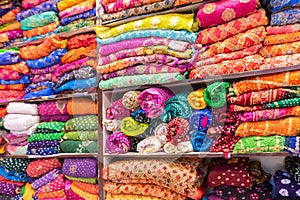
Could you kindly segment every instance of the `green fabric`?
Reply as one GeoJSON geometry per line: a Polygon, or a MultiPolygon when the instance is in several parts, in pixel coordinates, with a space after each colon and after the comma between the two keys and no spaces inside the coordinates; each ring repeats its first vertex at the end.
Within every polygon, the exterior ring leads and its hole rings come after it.
{"type": "Polygon", "coordinates": [[[49,140],[61,140],[61,139],[64,134],[65,133],[54,133],[50,134],[34,134],[30,136],[29,135],[28,142],[40,141],[49,140]]]}
{"type": "Polygon", "coordinates": [[[125,117],[127,118],[123,118],[121,124],[121,132],[122,132],[127,136],[137,136],[143,134],[148,127],[150,125],[145,123],[140,123],[136,121],[131,117],[125,117]]]}
{"type": "Polygon", "coordinates": [[[98,116],[94,115],[85,115],[87,116],[82,116],[68,120],[65,125],[65,130],[68,131],[89,131],[98,130],[98,116]]]}
{"type": "Polygon", "coordinates": [[[14,48],[4,49],[0,49],[0,54],[3,53],[10,52],[19,53],[19,47],[12,47],[14,48]]]}
{"type": "Polygon", "coordinates": [[[56,32],[60,32],[58,33],[65,32],[73,31],[75,30],[86,27],[93,26],[95,25],[95,20],[94,18],[90,18],[83,21],[81,20],[76,21],[73,23],[71,23],[65,26],[61,26],[58,28],[56,32]]]}
{"type": "Polygon", "coordinates": [[[40,14],[34,15],[26,18],[20,22],[21,24],[21,30],[30,30],[34,28],[41,27],[45,26],[53,22],[55,22],[59,21],[59,19],[56,12],[52,11],[48,11],[40,14]]]}
{"type": "Polygon", "coordinates": [[[97,182],[97,177],[93,178],[81,178],[73,177],[65,175],[66,178],[73,181],[85,182],[86,183],[96,184],[97,182]]]}
{"type": "Polygon", "coordinates": [[[291,107],[300,105],[300,98],[294,98],[290,99],[286,99],[279,101],[269,103],[265,104],[265,108],[280,108],[291,107]]]}
{"type": "Polygon", "coordinates": [[[30,162],[30,160],[29,159],[13,158],[1,158],[0,161],[0,165],[6,169],[10,171],[13,171],[19,173],[26,173],[26,169],[30,162]]]}
{"type": "Polygon", "coordinates": [[[64,130],[65,124],[64,122],[59,122],[53,121],[55,122],[45,122],[39,123],[39,125],[37,127],[36,132],[39,132],[40,129],[45,129],[52,130],[58,132],[62,132],[63,128],[64,130]]]}
{"type": "Polygon", "coordinates": [[[227,82],[216,82],[208,86],[207,87],[204,91],[204,98],[207,104],[213,108],[220,108],[226,105],[227,101],[226,96],[226,90],[229,86],[230,84],[227,82]]]}
{"type": "Polygon", "coordinates": [[[253,136],[249,137],[241,138],[237,143],[234,148],[233,152],[243,154],[248,153],[252,153],[271,152],[280,152],[284,151],[285,139],[285,137],[281,136],[253,136]]]}
{"type": "Polygon", "coordinates": [[[72,132],[68,132],[64,134],[63,139],[66,140],[72,140],[89,141],[96,141],[98,138],[98,131],[70,131],[72,132]]]}
{"type": "Polygon", "coordinates": [[[66,140],[66,141],[61,142],[60,147],[61,151],[65,153],[97,153],[98,151],[98,147],[97,142],[93,141],[87,141],[81,142],[83,141],[66,140]]]}

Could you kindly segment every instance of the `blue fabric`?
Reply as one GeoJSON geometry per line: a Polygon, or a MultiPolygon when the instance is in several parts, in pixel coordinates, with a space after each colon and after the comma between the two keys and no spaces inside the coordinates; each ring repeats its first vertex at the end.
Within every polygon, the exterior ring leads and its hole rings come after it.
{"type": "Polygon", "coordinates": [[[58,12],[57,5],[57,3],[61,0],[49,0],[51,1],[47,1],[30,9],[17,14],[16,18],[19,22],[20,21],[28,17],[35,15],[40,14],[47,11],[53,11],[58,12]]]}
{"type": "Polygon", "coordinates": [[[85,89],[88,89],[92,87],[96,87],[97,85],[97,77],[92,77],[94,78],[85,79],[73,80],[66,83],[59,87],[55,90],[56,93],[60,93],[67,90],[85,89]]]}
{"type": "Polygon", "coordinates": [[[271,15],[271,20],[270,22],[271,26],[282,26],[292,24],[300,23],[300,9],[298,8],[293,8],[295,9],[285,10],[281,12],[275,13],[271,15]]]}
{"type": "Polygon", "coordinates": [[[37,69],[40,68],[44,68],[52,66],[60,62],[61,57],[67,53],[67,49],[58,49],[52,52],[47,56],[39,59],[33,60],[26,60],[26,65],[30,67],[31,68],[37,69]]]}
{"type": "Polygon", "coordinates": [[[28,93],[32,91],[30,90],[34,90],[40,87],[47,87],[52,88],[54,84],[52,83],[54,82],[48,81],[44,81],[46,82],[35,83],[31,84],[26,88],[25,93],[28,93]]]}
{"type": "Polygon", "coordinates": [[[11,171],[10,171],[6,169],[1,166],[0,167],[0,175],[6,178],[7,179],[14,181],[21,182],[25,182],[29,180],[29,178],[26,173],[22,174],[24,173],[18,173],[11,171]]]}
{"type": "Polygon", "coordinates": [[[59,17],[58,17],[56,12],[52,11],[46,11],[46,12],[28,17],[24,19],[20,22],[21,28],[21,30],[31,30],[38,27],[42,27],[47,25],[51,23],[59,21],[59,17]]]}
{"type": "Polygon", "coordinates": [[[64,26],[74,21],[76,21],[80,19],[86,19],[91,17],[96,16],[96,10],[94,9],[90,9],[92,10],[87,11],[83,13],[82,13],[72,16],[66,18],[62,18],[60,21],[60,24],[64,26]]]}
{"type": "Polygon", "coordinates": [[[190,131],[206,131],[212,123],[213,118],[212,113],[210,109],[207,108],[202,110],[197,110],[193,112],[189,120],[190,126],[190,131]]]}
{"type": "Polygon", "coordinates": [[[272,12],[278,12],[286,8],[286,7],[290,7],[299,6],[300,4],[300,0],[270,0],[270,2],[268,6],[268,9],[272,12]]]}
{"type": "Polygon", "coordinates": [[[19,56],[19,53],[16,51],[7,51],[3,53],[0,53],[0,65],[8,65],[17,63],[22,61],[19,56]]]}
{"type": "Polygon", "coordinates": [[[214,140],[211,138],[206,137],[206,133],[205,132],[197,131],[192,131],[188,134],[190,134],[190,141],[192,144],[194,151],[201,152],[209,152],[210,147],[212,143],[214,140]]]}
{"type": "Polygon", "coordinates": [[[44,148],[30,149],[27,150],[27,155],[40,155],[42,156],[51,155],[59,153],[59,151],[58,147],[48,147],[44,148]]]}
{"type": "Polygon", "coordinates": [[[15,195],[14,200],[23,200],[23,198],[21,194],[20,194],[16,196],[15,195]]]}
{"type": "Polygon", "coordinates": [[[23,75],[21,79],[15,80],[1,80],[0,78],[0,84],[3,85],[9,85],[22,84],[26,84],[30,83],[30,81],[29,76],[25,75],[23,75]]]}
{"type": "Polygon", "coordinates": [[[300,137],[285,137],[285,151],[289,152],[291,155],[300,157],[300,151],[299,147],[300,141],[300,137]]]}
{"type": "Polygon", "coordinates": [[[44,88],[46,89],[39,90],[32,92],[26,93],[23,98],[26,99],[35,98],[45,96],[49,96],[54,94],[54,92],[52,88],[44,88]]]}
{"type": "Polygon", "coordinates": [[[48,33],[36,36],[34,36],[30,38],[28,38],[24,37],[24,41],[27,42],[33,41],[45,38],[46,37],[53,34],[53,32],[48,32],[48,33]]]}
{"type": "Polygon", "coordinates": [[[135,31],[124,33],[118,36],[105,39],[96,38],[97,42],[98,43],[102,45],[106,44],[110,44],[116,42],[132,39],[137,38],[159,37],[175,40],[184,41],[190,43],[196,43],[197,35],[197,33],[192,33],[184,30],[180,31],[170,30],[143,30],[139,31],[135,31]]]}
{"type": "Polygon", "coordinates": [[[7,7],[6,5],[2,6],[2,9],[0,5],[0,17],[1,17],[7,13],[11,10],[13,9],[13,4],[11,3],[10,2],[8,6],[7,7]]]}

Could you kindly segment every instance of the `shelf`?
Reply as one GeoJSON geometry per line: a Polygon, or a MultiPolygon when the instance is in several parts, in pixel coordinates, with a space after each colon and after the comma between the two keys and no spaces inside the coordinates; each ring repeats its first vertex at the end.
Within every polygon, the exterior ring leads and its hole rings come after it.
{"type": "Polygon", "coordinates": [[[77,94],[67,94],[57,95],[47,96],[39,98],[31,99],[26,99],[16,100],[5,102],[0,102],[0,106],[7,105],[12,102],[20,102],[31,103],[35,103],[47,101],[62,100],[74,98],[79,98],[88,97],[92,98],[93,101],[97,101],[97,97],[98,97],[97,93],[79,93],[77,94]]]}
{"type": "Polygon", "coordinates": [[[156,87],[156,86],[172,88],[176,87],[189,86],[187,85],[194,86],[201,84],[207,84],[212,83],[218,81],[232,81],[244,78],[249,78],[249,77],[265,75],[278,73],[283,72],[291,71],[300,70],[300,65],[296,65],[294,66],[286,67],[270,69],[262,70],[258,70],[243,72],[232,74],[219,75],[215,76],[210,76],[204,79],[188,79],[180,81],[169,83],[157,85],[153,84],[149,85],[137,86],[133,86],[120,88],[112,89],[102,90],[104,94],[121,93],[128,92],[126,91],[132,90],[141,89],[146,89],[150,87],[156,87]]]}
{"type": "Polygon", "coordinates": [[[32,155],[0,155],[0,158],[27,158],[31,159],[44,158],[74,158],[91,157],[98,157],[98,154],[96,153],[58,153],[60,154],[55,154],[46,156],[32,155]]]}
{"type": "MultiPolygon", "coordinates": [[[[80,29],[68,32],[64,32],[60,33],[57,34],[53,33],[61,38],[69,38],[75,35],[80,34],[94,32],[94,27],[96,26],[88,26],[90,27],[85,27],[80,29]]],[[[28,45],[35,45],[39,44],[43,42],[45,38],[42,38],[37,40],[25,42],[25,41],[20,42],[16,42],[8,46],[1,48],[3,49],[7,49],[15,47],[20,47],[28,45]]]]}

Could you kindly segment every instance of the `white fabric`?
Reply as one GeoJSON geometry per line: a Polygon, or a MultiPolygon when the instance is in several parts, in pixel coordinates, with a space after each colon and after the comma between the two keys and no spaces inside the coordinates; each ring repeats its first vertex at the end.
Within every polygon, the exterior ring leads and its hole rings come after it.
{"type": "Polygon", "coordinates": [[[34,115],[38,115],[38,111],[37,104],[32,104],[20,102],[11,102],[13,103],[9,103],[7,107],[7,112],[11,114],[23,114],[34,115]]]}
{"type": "Polygon", "coordinates": [[[19,114],[9,114],[5,116],[3,120],[3,124],[5,128],[11,131],[23,131],[27,130],[40,122],[40,117],[38,116],[29,115],[19,114]]]}

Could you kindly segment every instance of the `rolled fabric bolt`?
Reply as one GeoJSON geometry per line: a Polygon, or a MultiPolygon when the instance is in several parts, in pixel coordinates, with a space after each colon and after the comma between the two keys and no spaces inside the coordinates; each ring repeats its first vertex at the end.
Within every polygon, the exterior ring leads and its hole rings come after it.
{"type": "Polygon", "coordinates": [[[201,88],[197,90],[193,92],[192,92],[188,95],[187,99],[189,103],[192,108],[197,110],[206,108],[207,104],[204,98],[204,89],[206,88],[201,88]]]}
{"type": "Polygon", "coordinates": [[[163,145],[155,136],[151,136],[147,138],[138,143],[137,147],[137,151],[141,153],[147,153],[158,152],[163,150],[163,145]]]}
{"type": "Polygon", "coordinates": [[[124,107],[132,111],[138,110],[140,107],[140,101],[139,103],[138,97],[140,93],[139,91],[129,91],[125,93],[122,98],[122,103],[124,107]]]}
{"type": "Polygon", "coordinates": [[[107,137],[105,149],[106,153],[113,154],[122,154],[128,152],[130,148],[130,142],[128,138],[121,132],[116,132],[107,137]]]}
{"type": "Polygon", "coordinates": [[[162,123],[160,124],[154,129],[154,133],[155,137],[163,143],[167,143],[167,138],[166,136],[168,132],[167,128],[168,124],[166,123],[162,123]]]}
{"type": "Polygon", "coordinates": [[[212,123],[213,119],[211,110],[207,108],[203,110],[197,110],[193,112],[189,120],[190,125],[190,129],[192,130],[199,131],[206,131],[212,123]]]}
{"type": "Polygon", "coordinates": [[[188,133],[190,129],[190,127],[189,123],[186,119],[180,118],[174,118],[168,123],[167,130],[168,131],[166,137],[168,141],[175,145],[176,145],[180,142],[186,141],[189,140],[189,136],[188,133]]]}
{"type": "Polygon", "coordinates": [[[227,82],[216,82],[208,86],[207,87],[204,91],[204,98],[207,104],[213,108],[220,108],[225,106],[227,102],[226,95],[226,90],[229,86],[229,83],[227,82]]]}
{"type": "Polygon", "coordinates": [[[103,124],[108,131],[110,131],[114,132],[119,130],[120,128],[121,121],[114,119],[104,119],[103,122],[103,124]]]}

